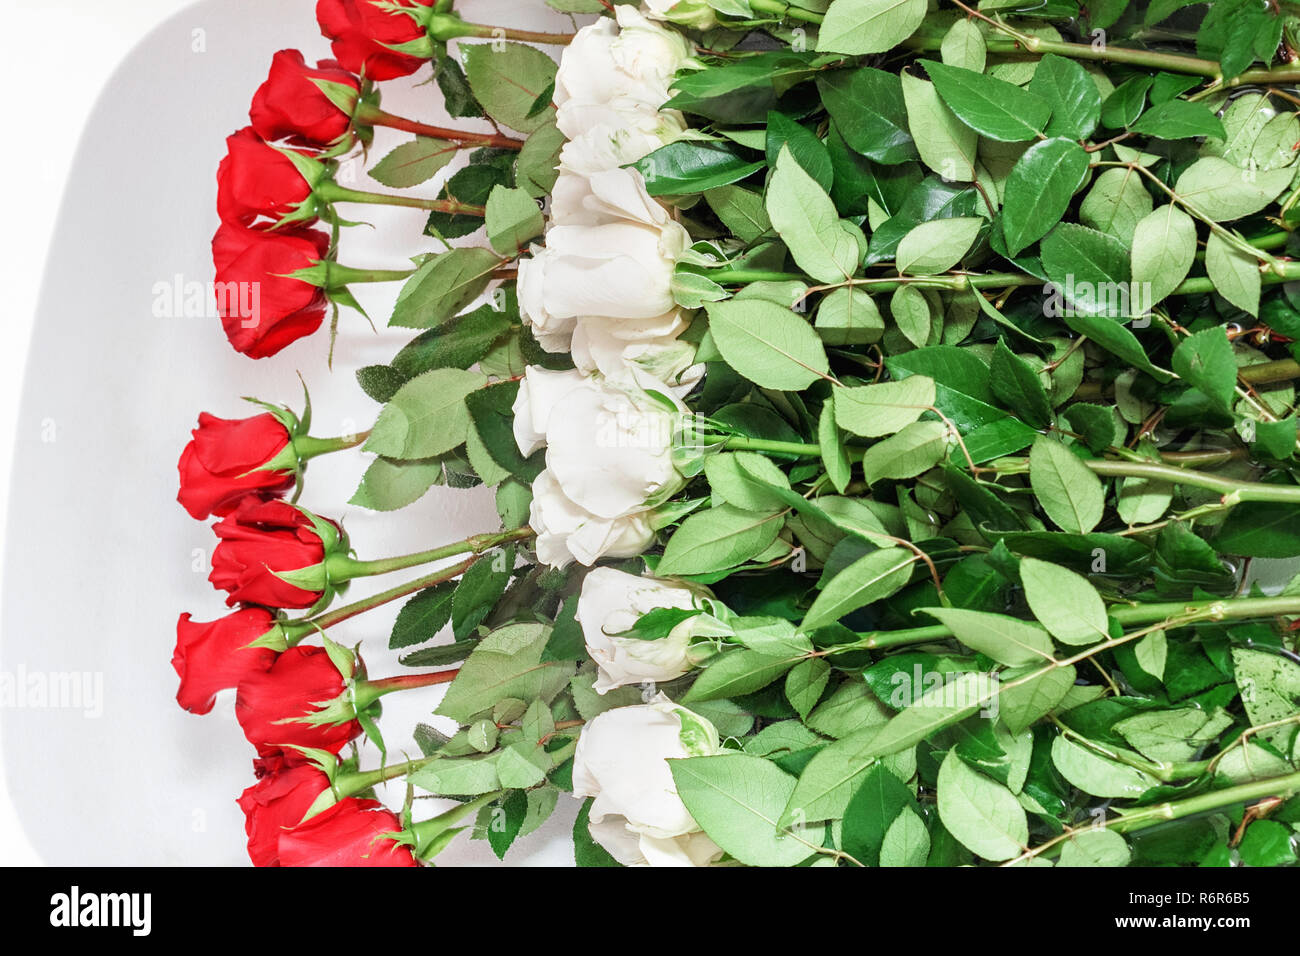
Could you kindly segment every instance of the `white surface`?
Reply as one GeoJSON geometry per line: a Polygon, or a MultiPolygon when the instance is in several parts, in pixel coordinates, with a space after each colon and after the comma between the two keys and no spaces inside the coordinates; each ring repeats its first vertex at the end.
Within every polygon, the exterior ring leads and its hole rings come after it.
{"type": "MultiPolygon", "coordinates": [[[[354,385],[353,369],[388,359],[411,333],[372,333],[359,315],[344,313],[333,373],[328,370],[323,332],[259,363],[233,353],[212,316],[154,316],[155,284],[211,280],[209,241],[216,225],[214,172],[227,134],[245,123],[247,103],[277,48],[299,46],[310,59],[328,54],[308,0],[213,0],[188,8],[142,40],[92,109],[87,98],[132,37],[180,4],[164,0],[132,0],[131,9],[80,2],[19,3],[5,23],[11,77],[30,77],[35,103],[20,107],[16,127],[47,151],[8,151],[4,163],[23,162],[4,179],[26,199],[11,217],[4,260],[20,320],[31,314],[44,239],[40,228],[18,234],[17,223],[48,223],[63,179],[68,183],[34,322],[11,322],[0,406],[0,470],[8,477],[10,447],[17,465],[8,493],[0,670],[41,674],[86,673],[103,682],[103,715],[90,717],[79,707],[0,710],[0,736],[6,787],[38,858],[57,864],[244,864],[242,816],[232,801],[251,781],[250,750],[233,719],[228,692],[211,715],[196,718],[178,709],[170,660],[176,616],[185,609],[204,621],[221,616],[225,605],[204,579],[213,535],[175,504],[177,457],[201,408],[229,418],[247,413],[240,394],[300,405],[299,370],[312,388],[319,436],[367,428],[378,408],[354,385]],[[49,23],[74,24],[94,58],[83,63],[67,49],[53,67],[30,38],[50,34],[49,23]],[[35,326],[21,407],[13,402],[28,327],[35,326]],[[71,163],[66,152],[86,116],[85,134],[71,163]]],[[[354,452],[313,463],[303,503],[345,522],[362,558],[407,553],[496,526],[489,496],[438,489],[398,516],[377,515],[345,506],[367,462],[354,452]]],[[[391,269],[434,244],[419,235],[423,218],[417,211],[368,208],[357,213],[380,228],[346,234],[341,259],[349,264],[391,269]]],[[[362,640],[372,675],[398,671],[385,639],[395,608],[365,615],[332,633],[348,645],[362,640]]],[[[563,798],[552,824],[510,852],[511,864],[567,861],[572,802],[563,798]]],[[[387,109],[431,122],[449,122],[420,74],[384,86],[387,109]]],[[[509,0],[462,3],[473,20],[563,30],[569,21],[531,4],[526,16],[509,0]]],[[[391,750],[412,749],[408,731],[436,700],[419,692],[388,698],[383,728],[391,750]]],[[[11,827],[0,831],[0,862],[31,862],[31,850],[11,827]]],[[[382,324],[397,287],[359,288],[367,309],[382,324]]],[[[485,844],[460,840],[445,862],[493,862],[485,844]]],[[[384,579],[354,587],[348,600],[396,582],[384,579]]],[[[381,131],[374,156],[403,138],[381,131]]]]}

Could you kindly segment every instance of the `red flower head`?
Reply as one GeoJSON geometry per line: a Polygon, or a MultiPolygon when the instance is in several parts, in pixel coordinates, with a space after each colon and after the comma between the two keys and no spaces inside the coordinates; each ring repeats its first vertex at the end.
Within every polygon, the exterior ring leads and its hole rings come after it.
{"type": "Polygon", "coordinates": [[[217,691],[235,687],[246,677],[268,671],[276,659],[276,652],[268,648],[247,648],[249,644],[270,630],[276,624],[272,615],[262,607],[238,610],[212,623],[192,622],[190,613],[181,614],[177,627],[177,641],[172,661],[173,668],[181,679],[177,699],[182,708],[197,714],[205,714],[211,711],[217,691]]]}
{"type": "Polygon", "coordinates": [[[291,439],[288,429],[272,414],[266,413],[239,420],[222,419],[204,412],[199,415],[199,427],[192,432],[192,440],[183,451],[178,464],[180,479],[179,501],[192,517],[201,520],[213,515],[226,516],[247,495],[276,495],[292,487],[296,478],[291,464],[278,463],[275,469],[265,467],[289,447],[291,439]]]}
{"type": "MultiPolygon", "coordinates": [[[[388,80],[412,74],[425,63],[427,59],[396,52],[388,47],[408,43],[425,36],[425,29],[407,14],[387,11],[369,0],[319,0],[316,11],[322,34],[332,41],[332,51],[344,69],[377,81],[388,80]]],[[[403,4],[409,7],[430,6],[434,0],[418,0],[403,4]]]]}
{"type": "Polygon", "coordinates": [[[331,866],[410,867],[419,865],[408,847],[381,837],[386,833],[400,832],[402,828],[400,820],[378,801],[355,798],[347,798],[314,816],[297,827],[281,834],[279,844],[279,858],[282,866],[331,866]]]}
{"type": "Polygon", "coordinates": [[[345,680],[324,648],[299,645],[282,652],[268,671],[250,675],[238,685],[235,708],[236,716],[247,738],[257,749],[260,756],[269,757],[282,752],[286,766],[301,764],[305,760],[295,747],[314,748],[336,754],[362,731],[359,721],[345,718],[339,723],[302,721],[297,719],[319,714],[320,709],[345,693],[345,680]]]}
{"type": "Polygon", "coordinates": [[[331,101],[313,80],[323,80],[349,87],[359,92],[360,84],[356,77],[344,70],[333,60],[320,61],[315,68],[308,67],[300,51],[287,49],[275,53],[268,77],[255,94],[250,111],[251,127],[266,141],[288,140],[302,146],[325,148],[339,140],[349,129],[351,117],[331,101]]]}
{"type": "Polygon", "coordinates": [[[311,608],[325,593],[327,582],[322,564],[328,554],[337,548],[340,533],[336,525],[282,501],[246,498],[225,518],[213,526],[220,541],[214,552],[209,580],[217,589],[228,591],[227,604],[247,603],[276,608],[311,608]],[[297,587],[276,575],[305,570],[317,588],[297,587]]]}
{"type": "Polygon", "coordinates": [[[219,165],[217,175],[218,186],[217,207],[221,222],[250,226],[257,224],[268,226],[295,211],[296,207],[310,197],[313,185],[306,180],[294,162],[277,149],[269,145],[249,126],[227,137],[228,152],[219,165]]]}
{"type": "Polygon", "coordinates": [[[249,856],[256,867],[280,866],[278,847],[280,837],[286,830],[297,826],[319,795],[330,787],[329,779],[315,765],[301,764],[261,777],[258,782],[245,790],[237,802],[245,814],[249,856]]]}
{"type": "Polygon", "coordinates": [[[270,356],[321,327],[328,300],[323,290],[307,281],[286,277],[293,272],[316,265],[328,252],[330,241],[327,233],[313,229],[278,230],[269,232],[224,223],[213,238],[213,256],[216,269],[215,291],[225,333],[235,349],[256,359],[270,356]]]}

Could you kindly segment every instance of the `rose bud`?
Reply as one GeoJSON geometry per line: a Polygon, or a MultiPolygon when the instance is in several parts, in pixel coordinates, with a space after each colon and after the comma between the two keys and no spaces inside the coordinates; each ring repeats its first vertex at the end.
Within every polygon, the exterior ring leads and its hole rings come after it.
{"type": "Polygon", "coordinates": [[[419,865],[408,847],[400,844],[384,834],[401,832],[402,825],[398,817],[377,801],[357,798],[348,798],[324,810],[292,829],[281,833],[279,841],[279,860],[281,866],[359,866],[410,867],[419,865]]]}
{"type": "MultiPolygon", "coordinates": [[[[370,0],[319,0],[316,9],[317,18],[322,34],[331,40],[332,52],[343,68],[372,80],[382,81],[410,75],[428,61],[428,57],[413,56],[390,48],[423,39],[427,30],[411,15],[386,9],[370,0]]],[[[434,0],[418,0],[414,3],[398,1],[399,5],[414,9],[430,6],[434,0]]]]}
{"type": "Polygon", "coordinates": [[[322,81],[359,92],[360,84],[356,77],[331,60],[320,61],[314,69],[307,65],[300,51],[286,48],[274,55],[267,80],[257,90],[250,109],[252,129],[267,142],[285,139],[298,145],[321,148],[329,147],[346,135],[351,125],[351,117],[332,100],[315,81],[322,81]]]}
{"type": "Polygon", "coordinates": [[[298,463],[289,430],[276,416],[268,412],[245,419],[227,420],[202,412],[199,417],[199,427],[192,432],[192,441],[185,447],[178,464],[181,485],[177,499],[193,518],[203,520],[211,515],[226,516],[246,495],[274,496],[294,486],[298,463]]]}
{"type": "Polygon", "coordinates": [[[238,685],[235,707],[236,717],[249,741],[263,758],[281,752],[290,766],[302,763],[307,759],[296,748],[310,748],[336,754],[363,730],[350,703],[340,700],[347,691],[345,678],[324,648],[309,646],[291,647],[281,654],[267,671],[250,675],[238,685]]]}
{"type": "Polygon", "coordinates": [[[176,645],[172,664],[181,681],[177,699],[182,708],[197,714],[210,713],[219,690],[234,688],[246,677],[270,670],[277,656],[273,650],[264,647],[250,648],[250,644],[278,625],[271,613],[260,607],[238,610],[212,623],[192,622],[190,613],[182,614],[178,620],[176,645]]]}
{"type": "Polygon", "coordinates": [[[324,290],[307,281],[290,277],[291,273],[316,266],[329,250],[330,238],[325,232],[313,229],[262,231],[225,223],[218,230],[213,240],[217,303],[225,332],[234,349],[256,359],[270,356],[319,328],[324,318],[328,301],[324,290]]]}
{"type": "Polygon", "coordinates": [[[245,790],[237,802],[244,813],[249,856],[256,867],[280,866],[278,850],[279,840],[284,831],[300,824],[308,810],[322,793],[330,788],[329,778],[318,768],[309,764],[299,764],[260,777],[259,781],[245,790]]]}
{"type": "Polygon", "coordinates": [[[228,591],[227,604],[247,603],[276,608],[311,608],[332,592],[324,562],[329,555],[347,548],[341,530],[336,524],[283,501],[246,498],[225,518],[213,526],[220,541],[214,552],[209,580],[217,589],[228,591]]]}
{"type": "Polygon", "coordinates": [[[314,220],[311,202],[312,190],[324,173],[324,166],[299,151],[281,150],[269,145],[249,126],[227,137],[227,153],[218,166],[217,179],[218,184],[217,207],[221,222],[250,226],[270,226],[288,217],[299,222],[314,220]]]}

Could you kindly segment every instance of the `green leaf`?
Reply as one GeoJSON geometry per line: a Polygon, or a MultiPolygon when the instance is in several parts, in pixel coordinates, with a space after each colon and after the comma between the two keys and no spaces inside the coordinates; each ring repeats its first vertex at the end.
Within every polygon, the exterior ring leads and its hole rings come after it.
{"type": "Polygon", "coordinates": [[[828,477],[838,493],[843,494],[852,478],[852,468],[838,428],[835,423],[833,396],[828,396],[824,404],[819,418],[818,441],[823,463],[828,477]]]}
{"type": "Polygon", "coordinates": [[[1129,864],[1131,853],[1123,837],[1114,831],[1102,828],[1091,828],[1076,832],[1062,845],[1058,866],[1067,867],[1123,867],[1129,864]]]}
{"type": "Polygon", "coordinates": [[[1228,411],[1232,408],[1237,378],[1237,369],[1231,344],[1222,325],[1196,332],[1182,341],[1174,352],[1172,359],[1173,370],[1182,379],[1212,400],[1221,410],[1228,411]]]}
{"type": "Polygon", "coordinates": [[[959,262],[970,249],[986,220],[975,217],[945,218],[921,224],[913,229],[900,241],[895,257],[899,272],[926,275],[946,272],[959,262]]]}
{"type": "Polygon", "coordinates": [[[975,165],[979,134],[959,120],[938,96],[931,83],[904,72],[901,77],[903,95],[907,110],[908,126],[922,161],[946,180],[973,181],[976,177],[975,165]]]}
{"type": "Polygon", "coordinates": [[[487,839],[494,853],[499,859],[503,859],[507,851],[520,834],[528,808],[528,796],[525,792],[516,790],[509,793],[503,798],[497,808],[492,811],[490,824],[487,829],[487,839]]]}
{"type": "Polygon", "coordinates": [[[833,388],[837,426],[852,434],[867,437],[880,437],[895,433],[920,418],[935,402],[935,381],[925,375],[911,375],[904,380],[864,386],[833,388]]]}
{"type": "Polygon", "coordinates": [[[972,19],[961,18],[955,21],[943,38],[940,49],[943,62],[948,65],[967,69],[977,72],[983,72],[986,60],[987,46],[980,29],[972,19]]]}
{"type": "Polygon", "coordinates": [[[1060,704],[1075,682],[1077,675],[1076,669],[1072,665],[1045,670],[1035,666],[1026,669],[1021,673],[1008,672],[1003,674],[1004,682],[998,701],[998,716],[1012,734],[1020,734],[1060,704]],[[1031,674],[1039,674],[1021,683],[1017,682],[1031,674]]]}
{"type": "Polygon", "coordinates": [[[748,243],[770,231],[772,227],[761,194],[735,185],[712,188],[704,193],[705,200],[729,231],[742,241],[748,243]]]}
{"type": "Polygon", "coordinates": [[[932,319],[929,303],[924,294],[915,285],[902,285],[894,291],[890,301],[890,312],[898,329],[908,341],[917,346],[923,346],[930,338],[932,319]]]}
{"type": "Polygon", "coordinates": [[[490,711],[497,702],[508,698],[549,701],[567,685],[574,672],[572,662],[541,661],[549,636],[549,628],[540,624],[525,623],[510,625],[495,631],[482,640],[461,668],[434,712],[466,724],[490,711]]]}
{"type": "Polygon", "coordinates": [[[1226,133],[1220,119],[1205,105],[1176,98],[1150,107],[1130,128],[1134,132],[1168,140],[1204,137],[1226,139],[1226,133]]]}
{"type": "Polygon", "coordinates": [[[1098,454],[1104,451],[1116,442],[1115,416],[1110,407],[1077,402],[1065,411],[1066,419],[1072,429],[1081,435],[1085,444],[1093,453],[1098,454]]]}
{"type": "Polygon", "coordinates": [[[1261,288],[1261,276],[1258,260],[1233,247],[1217,233],[1213,232],[1208,237],[1205,259],[1206,270],[1218,293],[1234,305],[1253,316],[1258,316],[1261,288]]]}
{"type": "Polygon", "coordinates": [[[785,695],[801,718],[805,718],[818,702],[827,685],[831,672],[830,665],[821,658],[813,658],[799,662],[787,675],[785,683],[785,695]]]}
{"type": "Polygon", "coordinates": [[[461,44],[460,49],[471,90],[489,116],[498,122],[522,133],[530,133],[554,121],[555,113],[553,105],[535,112],[535,105],[546,90],[554,88],[557,65],[551,58],[535,47],[520,43],[494,40],[486,44],[461,44]]]}
{"type": "Polygon", "coordinates": [[[486,229],[489,241],[495,251],[504,256],[513,256],[526,246],[529,240],[541,234],[544,227],[542,211],[527,191],[521,188],[508,188],[497,184],[492,190],[487,200],[485,212],[486,229]]]}
{"type": "Polygon", "coordinates": [[[1247,502],[1234,508],[1215,539],[1215,546],[1221,553],[1250,557],[1273,558],[1288,558],[1300,556],[1300,511],[1292,503],[1264,502],[1247,502]]]}
{"type": "Polygon", "coordinates": [[[1149,290],[1148,303],[1153,305],[1163,300],[1186,278],[1195,259],[1196,247],[1196,223],[1175,204],[1170,203],[1156,209],[1138,222],[1132,241],[1131,264],[1132,281],[1136,284],[1145,284],[1149,290]]]}
{"type": "Polygon", "coordinates": [[[1084,68],[1076,61],[1054,54],[1047,54],[1040,59],[1027,89],[1049,104],[1052,113],[1044,132],[1048,137],[1064,137],[1070,140],[1087,140],[1095,131],[1100,115],[1102,100],[1096,84],[1084,68]]]}
{"type": "MultiPolygon", "coordinates": [[[[1236,682],[1251,725],[1259,725],[1293,717],[1300,711],[1300,664],[1274,653],[1235,646],[1231,651],[1236,682]]],[[[1293,725],[1275,728],[1259,733],[1261,738],[1286,751],[1298,732],[1293,725]]]]}
{"type": "Polygon", "coordinates": [[[925,68],[946,105],[965,123],[983,136],[1003,142],[1016,142],[1034,139],[1041,133],[1051,114],[1051,105],[1041,97],[995,77],[923,59],[919,61],[925,68]]]}
{"type": "Polygon", "coordinates": [[[869,744],[862,748],[862,754],[867,757],[881,757],[913,746],[940,730],[967,718],[984,709],[998,696],[997,687],[987,674],[973,671],[963,673],[937,686],[929,688],[907,708],[893,718],[870,738],[869,744]]]}
{"type": "Polygon", "coordinates": [[[1270,170],[1242,169],[1218,157],[1207,156],[1198,159],[1183,171],[1176,183],[1175,192],[1205,217],[1218,222],[1233,220],[1259,212],[1281,193],[1291,182],[1295,171],[1291,166],[1270,170]]]}
{"type": "Polygon", "coordinates": [[[1085,226],[1064,222],[1057,225],[1041,242],[1042,266],[1048,277],[1074,311],[1114,318],[1125,318],[1137,310],[1130,286],[1130,250],[1121,240],[1085,226]]]}
{"type": "Polygon", "coordinates": [[[421,591],[408,600],[399,612],[392,629],[389,645],[390,649],[401,649],[433,639],[450,620],[452,611],[452,596],[457,587],[455,582],[447,581],[421,591]]]}
{"type": "Polygon", "coordinates": [[[853,276],[866,250],[866,242],[857,227],[840,219],[829,196],[796,161],[785,145],[779,156],[767,188],[766,209],[774,227],[788,247],[797,264],[807,273],[823,283],[840,282],[853,276]]]}
{"type": "Polygon", "coordinates": [[[818,33],[816,51],[856,55],[887,52],[912,35],[922,23],[926,12],[926,0],[835,0],[828,10],[818,33]]]}
{"type": "Polygon", "coordinates": [[[481,373],[457,369],[436,369],[414,378],[404,385],[383,409],[365,445],[365,450],[397,459],[427,459],[446,453],[464,442],[469,422],[469,414],[465,404],[466,395],[483,386],[485,379],[481,373]]]}
{"type": "Polygon", "coordinates": [[[1109,316],[1084,314],[1071,309],[1062,316],[1062,320],[1069,328],[1085,336],[1131,365],[1148,373],[1161,382],[1169,380],[1169,373],[1158,368],[1152,364],[1141,344],[1127,326],[1109,316]]]}
{"type": "Polygon", "coordinates": [[[914,477],[927,471],[945,457],[948,447],[948,425],[935,421],[921,421],[907,426],[896,434],[872,445],[864,454],[862,463],[865,482],[872,484],[883,478],[902,479],[914,477]]]}
{"type": "Polygon", "coordinates": [[[929,607],[918,610],[942,621],[962,643],[1000,663],[1012,666],[1035,664],[1041,665],[1053,659],[1053,647],[1051,639],[1042,629],[1006,615],[956,608],[929,607]]]}
{"type": "Polygon", "coordinates": [[[514,550],[508,549],[499,555],[486,555],[476,561],[463,576],[453,595],[452,604],[452,620],[454,637],[459,641],[469,636],[499,601],[510,579],[509,569],[514,565],[514,550]]]}
{"type": "Polygon", "coordinates": [[[768,113],[765,146],[765,156],[767,164],[774,167],[783,148],[788,147],[792,156],[805,171],[816,181],[821,188],[830,192],[834,176],[832,162],[828,149],[816,133],[780,112],[772,111],[768,113]]]}
{"type": "Polygon", "coordinates": [[[750,559],[771,545],[784,523],[782,514],[757,514],[724,505],[689,516],[670,538],[657,568],[658,574],[669,575],[702,574],[733,567],[750,559]]]}
{"type": "Polygon", "coordinates": [[[723,141],[678,140],[657,149],[632,165],[643,174],[650,196],[698,193],[735,183],[764,168],[765,162],[747,159],[734,144],[723,141]]]}
{"type": "Polygon", "coordinates": [[[876,731],[872,727],[851,734],[825,747],[815,754],[804,769],[782,815],[782,822],[789,823],[833,819],[843,815],[853,795],[872,766],[879,763],[901,780],[909,779],[915,772],[915,757],[911,750],[880,760],[870,754],[870,739],[876,731]]]}
{"type": "Polygon", "coordinates": [[[889,165],[903,164],[916,159],[918,154],[910,132],[901,81],[898,74],[867,67],[830,71],[817,76],[817,87],[826,108],[847,145],[858,153],[878,163],[889,165]]]}
{"type": "Polygon", "coordinates": [[[497,790],[501,786],[497,771],[500,752],[482,756],[449,758],[441,757],[406,777],[410,784],[438,795],[459,796],[472,796],[497,790]]]}
{"type": "Polygon", "coordinates": [[[945,827],[956,840],[976,855],[992,861],[1002,861],[1017,856],[1027,848],[1029,833],[1025,811],[1007,788],[972,769],[954,751],[950,751],[939,768],[937,792],[938,813],[945,827]]]}
{"type": "Polygon", "coordinates": [[[389,321],[390,326],[424,329],[443,325],[483,292],[491,280],[491,273],[500,263],[500,258],[491,250],[478,247],[459,247],[435,255],[423,263],[402,288],[389,321]]]}
{"type": "Polygon", "coordinates": [[[370,177],[387,186],[399,189],[408,189],[428,181],[454,158],[458,147],[446,141],[421,136],[412,141],[398,146],[389,153],[369,171],[370,177]]]}
{"type": "Polygon", "coordinates": [[[1005,187],[1004,204],[1000,214],[1008,254],[1014,256],[1048,233],[1065,213],[1075,192],[1084,180],[1089,167],[1088,155],[1078,143],[1064,138],[1051,138],[1030,146],[1012,168],[1005,187]]]}
{"type": "Polygon", "coordinates": [[[713,494],[720,501],[748,511],[777,511],[784,507],[783,498],[770,491],[770,486],[789,489],[789,480],[771,460],[763,455],[750,452],[734,452],[711,455],[705,463],[705,473],[713,494]],[[754,474],[762,475],[762,481],[755,480],[754,474]]]}
{"type": "Polygon", "coordinates": [[[763,299],[747,298],[705,304],[713,339],[724,360],[741,375],[762,387],[788,391],[803,390],[829,372],[829,363],[820,338],[805,318],[785,307],[763,299]]]}
{"type": "Polygon", "coordinates": [[[376,511],[392,511],[405,507],[422,497],[432,485],[439,484],[444,480],[442,463],[438,459],[405,461],[379,457],[369,465],[358,488],[348,503],[376,511]]]}
{"type": "Polygon", "coordinates": [[[912,553],[900,548],[885,548],[870,552],[831,578],[818,595],[804,617],[803,626],[806,631],[833,623],[852,611],[888,597],[900,590],[909,580],[916,558],[912,553]]]}
{"type": "Polygon", "coordinates": [[[536,199],[550,194],[558,177],[559,154],[566,140],[553,121],[530,133],[526,139],[516,162],[516,183],[536,199]]]}
{"type": "Polygon", "coordinates": [[[999,339],[994,349],[990,365],[989,381],[994,393],[1004,405],[1015,410],[1024,421],[1036,428],[1045,428],[1052,423],[1052,407],[1038,374],[1026,362],[1007,347],[1004,340],[999,339]]]}
{"type": "Polygon", "coordinates": [[[1081,790],[1094,796],[1106,798],[1131,798],[1139,796],[1148,789],[1158,784],[1157,780],[1137,769],[1109,759],[1062,736],[1058,736],[1052,743],[1051,755],[1053,763],[1065,779],[1081,790]]]}
{"type": "Polygon", "coordinates": [[[796,779],[782,771],[768,760],[742,753],[668,760],[678,794],[695,821],[715,843],[737,860],[750,866],[794,866],[810,856],[823,841],[823,826],[802,827],[793,832],[778,827],[778,821],[796,785],[796,779]]]}
{"type": "Polygon", "coordinates": [[[841,846],[863,866],[878,866],[886,834],[892,823],[903,813],[911,813],[914,817],[917,803],[910,789],[891,772],[878,763],[869,768],[845,810],[843,822],[841,846]]]}
{"type": "Polygon", "coordinates": [[[1088,581],[1074,572],[1055,564],[1025,556],[1020,563],[1020,573],[1027,601],[1033,614],[1054,637],[1068,645],[1085,645],[1108,639],[1108,617],[1100,595],[1088,581]]]}
{"type": "Polygon", "coordinates": [[[1035,440],[1030,453],[1030,482],[1042,508],[1056,525],[1065,531],[1078,534],[1090,533],[1101,520],[1104,508],[1104,492],[1100,479],[1060,442],[1044,436],[1035,440]]]}
{"type": "Polygon", "coordinates": [[[930,853],[931,843],[929,832],[920,816],[913,809],[905,809],[897,817],[886,832],[882,841],[879,857],[879,865],[883,867],[916,867],[925,866],[930,853]]]}
{"type": "Polygon", "coordinates": [[[1249,825],[1240,843],[1239,850],[1242,863],[1248,866],[1267,867],[1292,866],[1298,861],[1293,835],[1286,825],[1270,820],[1257,820],[1249,825]]]}
{"type": "Polygon", "coordinates": [[[1096,180],[1080,206],[1079,215],[1083,224],[1112,236],[1126,244],[1131,244],[1138,223],[1153,211],[1153,201],[1139,174],[1131,169],[1112,168],[1104,171],[1096,180]]]}

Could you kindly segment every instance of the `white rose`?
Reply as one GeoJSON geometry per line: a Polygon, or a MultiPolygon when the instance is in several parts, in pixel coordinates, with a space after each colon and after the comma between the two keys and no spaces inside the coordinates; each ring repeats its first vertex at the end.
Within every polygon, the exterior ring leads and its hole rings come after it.
{"type": "Polygon", "coordinates": [[[659,504],[682,487],[683,479],[672,463],[673,439],[685,408],[679,403],[669,408],[643,390],[645,385],[662,394],[667,391],[661,383],[591,378],[592,387],[569,390],[556,401],[545,421],[546,465],[570,501],[599,518],[613,519],[659,504]]]}
{"type": "Polygon", "coordinates": [[[673,22],[697,30],[709,30],[717,24],[716,12],[702,0],[644,0],[644,4],[647,9],[647,16],[653,19],[673,22]]]}
{"type": "Polygon", "coordinates": [[[513,408],[513,430],[520,453],[526,457],[545,445],[547,421],[554,406],[568,393],[577,389],[592,387],[591,377],[578,370],[551,371],[537,366],[529,366],[525,370],[513,408]]]}
{"type": "Polygon", "coordinates": [[[551,226],[596,226],[618,220],[626,220],[659,227],[668,221],[668,213],[664,206],[648,194],[642,174],[636,168],[612,169],[589,173],[573,173],[562,168],[551,193],[551,226]]]}
{"type": "Polygon", "coordinates": [[[602,557],[630,557],[642,554],[655,537],[649,522],[650,509],[644,509],[611,519],[599,517],[583,509],[566,496],[559,483],[549,470],[543,470],[533,484],[533,497],[530,509],[530,525],[537,535],[536,550],[539,561],[548,566],[562,568],[575,561],[589,567],[602,557]]]}
{"type": "Polygon", "coordinates": [[[678,31],[660,26],[635,7],[624,5],[616,9],[615,15],[619,26],[619,34],[611,46],[611,52],[618,67],[625,73],[662,86],[666,95],[659,105],[668,98],[667,91],[675,74],[692,60],[692,44],[678,31]]]}
{"type": "Polygon", "coordinates": [[[600,670],[593,687],[599,695],[628,684],[669,681],[686,674],[693,666],[687,654],[693,629],[690,619],[681,622],[662,638],[651,640],[617,636],[631,629],[642,615],[659,608],[693,609],[699,606],[694,592],[652,578],[630,574],[611,568],[596,568],[584,578],[577,606],[576,618],[582,628],[587,649],[600,670]]]}
{"type": "Polygon", "coordinates": [[[659,225],[622,221],[593,226],[560,224],[547,231],[545,248],[534,247],[532,259],[520,264],[520,311],[534,327],[548,334],[564,331],[564,322],[579,316],[604,316],[623,319],[643,319],[663,315],[675,307],[670,285],[676,261],[690,244],[689,235],[681,225],[670,220],[659,225]]]}
{"type": "Polygon", "coordinates": [[[722,855],[721,849],[701,831],[677,794],[667,760],[721,753],[717,731],[709,721],[661,697],[648,705],[616,708],[596,716],[582,731],[573,757],[573,794],[581,798],[594,797],[589,817],[590,835],[623,865],[678,866],[706,866],[722,855]]]}
{"type": "Polygon", "coordinates": [[[557,109],[556,124],[567,140],[577,141],[599,129],[650,125],[661,121],[684,129],[686,124],[682,114],[675,110],[665,110],[642,100],[624,95],[607,101],[593,102],[569,100],[557,109]]]}
{"type": "Polygon", "coordinates": [[[665,332],[653,335],[637,335],[652,322],[616,321],[597,318],[579,318],[572,336],[571,349],[574,364],[585,373],[598,373],[616,379],[635,377],[639,371],[662,383],[678,398],[685,397],[702,378],[705,368],[703,364],[695,364],[696,346],[677,337],[689,324],[677,313],[669,313],[678,318],[665,332]]]}

